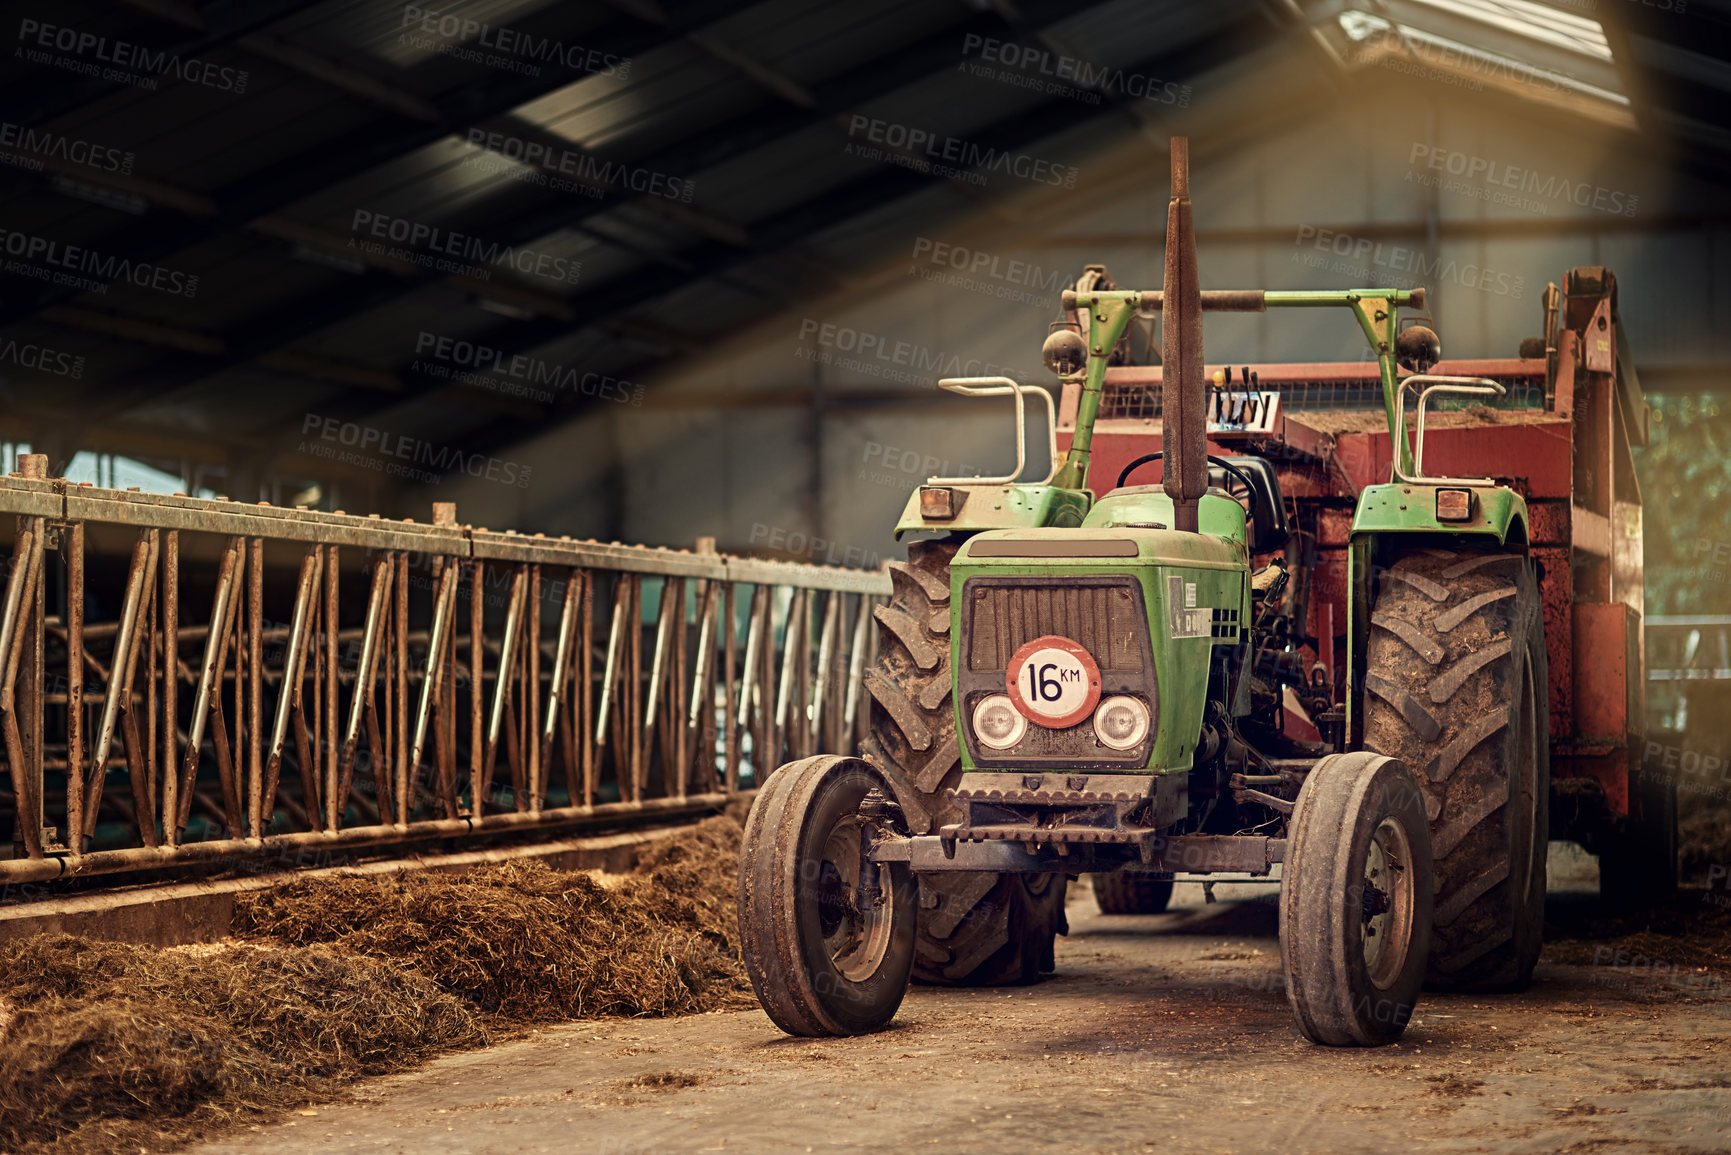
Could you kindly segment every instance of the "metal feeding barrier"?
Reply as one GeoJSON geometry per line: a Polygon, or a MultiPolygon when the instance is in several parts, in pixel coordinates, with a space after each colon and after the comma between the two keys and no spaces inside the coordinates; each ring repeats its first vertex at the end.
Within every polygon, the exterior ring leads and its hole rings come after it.
{"type": "MultiPolygon", "coordinates": [[[[1650,725],[1663,730],[1687,731],[1693,722],[1699,734],[1724,731],[1705,721],[1720,716],[1726,702],[1731,700],[1731,615],[1651,615],[1644,622],[1647,662],[1647,712],[1650,725]]],[[[1692,740],[1696,745],[1714,745],[1711,739],[1703,737],[1692,740]]]]}
{"type": "Polygon", "coordinates": [[[891,592],[887,573],[722,556],[705,540],[697,552],[545,537],[457,525],[454,504],[436,504],[431,524],[107,489],[45,478],[46,459],[36,455],[0,484],[0,514],[16,515],[0,625],[0,735],[12,793],[0,795],[0,823],[11,825],[12,858],[0,861],[0,883],[145,871],[184,863],[272,855],[315,860],[321,851],[624,821],[631,815],[693,813],[723,804],[749,773],[822,750],[852,749],[866,728],[861,679],[876,639],[871,613],[891,592]]]}

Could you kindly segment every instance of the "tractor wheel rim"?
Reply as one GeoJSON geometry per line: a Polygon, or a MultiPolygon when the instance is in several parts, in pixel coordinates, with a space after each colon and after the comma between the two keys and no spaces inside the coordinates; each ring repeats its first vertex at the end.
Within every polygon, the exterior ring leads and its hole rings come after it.
{"type": "Polygon", "coordinates": [[[861,866],[861,837],[857,820],[850,818],[837,823],[827,837],[820,865],[818,886],[819,926],[825,950],[836,970],[849,982],[864,982],[880,968],[891,942],[893,904],[883,894],[862,909],[858,899],[861,866]]]}
{"type": "Polygon", "coordinates": [[[1365,862],[1363,884],[1365,896],[1382,895],[1381,910],[1372,914],[1369,902],[1364,902],[1360,938],[1366,968],[1371,984],[1381,991],[1390,988],[1404,971],[1412,936],[1416,883],[1411,868],[1411,845],[1405,830],[1394,817],[1383,819],[1372,834],[1365,862]]]}

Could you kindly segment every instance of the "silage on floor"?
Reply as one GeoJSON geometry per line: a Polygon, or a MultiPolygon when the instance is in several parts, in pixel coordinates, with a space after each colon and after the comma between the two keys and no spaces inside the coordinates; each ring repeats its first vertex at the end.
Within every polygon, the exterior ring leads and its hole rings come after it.
{"type": "Polygon", "coordinates": [[[459,875],[419,873],[384,881],[364,877],[309,881],[243,896],[237,903],[235,931],[245,936],[298,946],[324,942],[344,951],[390,960],[432,980],[483,1010],[518,1023],[608,1015],[672,1015],[738,1005],[746,987],[734,940],[733,879],[737,866],[738,826],[723,817],[669,840],[646,856],[637,873],[605,884],[588,873],[556,871],[533,859],[481,868],[459,875]]]}
{"type": "Polygon", "coordinates": [[[670,1015],[752,1004],[735,940],[734,895],[740,827],[719,817],[651,845],[633,875],[607,879],[524,861],[452,875],[430,873],[306,880],[239,898],[234,930],[247,941],[168,950],[47,935],[0,947],[0,1152],[161,1150],[334,1093],[345,1079],[403,1069],[438,1053],[475,1046],[524,1024],[603,1015],[670,1015]]]}
{"type": "Polygon", "coordinates": [[[167,950],[44,934],[0,950],[0,994],[12,1012],[0,1037],[0,1151],[29,1151],[58,1139],[65,1150],[139,1149],[249,1115],[293,1105],[332,1080],[399,1069],[438,1052],[480,1044],[488,1037],[480,1015],[428,979],[383,962],[319,947],[305,950],[226,945],[212,951],[167,950]]]}

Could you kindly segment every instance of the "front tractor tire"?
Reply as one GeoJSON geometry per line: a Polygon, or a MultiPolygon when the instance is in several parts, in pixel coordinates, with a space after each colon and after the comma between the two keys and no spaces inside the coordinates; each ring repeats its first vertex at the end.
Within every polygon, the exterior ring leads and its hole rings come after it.
{"type": "Polygon", "coordinates": [[[1167,910],[1174,888],[1174,879],[1169,875],[1158,875],[1121,870],[1113,873],[1092,875],[1090,880],[1098,909],[1103,915],[1147,915],[1163,913],[1167,910]]]}
{"type": "Polygon", "coordinates": [[[1549,823],[1548,683],[1542,605],[1531,559],[1512,550],[1419,548],[1396,557],[1381,576],[1371,615],[1365,682],[1365,748],[1400,759],[1421,779],[1437,869],[1429,985],[1440,990],[1520,990],[1529,984],[1542,944],[1549,823]]]}
{"type": "Polygon", "coordinates": [[[1432,910],[1431,846],[1422,793],[1416,778],[1396,759],[1363,751],[1327,756],[1310,771],[1296,801],[1290,823],[1280,897],[1280,943],[1289,1001],[1300,1029],[1312,1042],[1332,1046],[1378,1046],[1396,1041],[1403,1032],[1422,989],[1429,948],[1432,910]]]}
{"type": "MultiPolygon", "coordinates": [[[[946,794],[960,782],[961,766],[953,703],[950,658],[950,565],[956,543],[927,541],[911,544],[907,563],[891,563],[892,600],[874,611],[879,630],[878,660],[864,680],[872,699],[871,732],[861,752],[888,779],[913,834],[926,834],[963,816],[946,794]]],[[[929,984],[982,986],[1030,983],[1054,969],[1054,936],[1068,931],[1064,913],[1066,877],[1052,874],[945,873],[921,877],[914,978],[929,984]]]]}
{"type": "Polygon", "coordinates": [[[869,864],[862,856],[866,812],[887,813],[883,779],[860,759],[823,755],[784,765],[769,777],[750,809],[741,847],[738,913],[742,953],[751,984],[769,1017],[787,1034],[809,1038],[870,1034],[888,1025],[904,998],[912,963],[915,919],[914,887],[905,863],[869,864]]]}

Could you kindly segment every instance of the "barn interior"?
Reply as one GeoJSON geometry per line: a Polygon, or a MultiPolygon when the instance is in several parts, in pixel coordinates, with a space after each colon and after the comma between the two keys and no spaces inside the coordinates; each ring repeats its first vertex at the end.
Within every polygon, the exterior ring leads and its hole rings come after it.
{"type": "MultiPolygon", "coordinates": [[[[1001,376],[1051,389],[1069,439],[1076,408],[1041,358],[1081,283],[1158,289],[1165,269],[1172,138],[1186,138],[1202,289],[1425,291],[1422,319],[1448,362],[1499,363],[1510,409],[1556,412],[1557,301],[1602,291],[1626,350],[1612,355],[1607,444],[1624,456],[1602,502],[1542,480],[1543,438],[1485,469],[1562,519],[1547,572],[1547,624],[1571,631],[1551,654],[1552,773],[1582,773],[1577,827],[1552,812],[1552,895],[1546,961],[1583,991],[1656,981],[1669,999],[1713,1001],[1730,964],[1731,741],[1721,720],[1731,708],[1731,283],[1731,1],[1719,0],[643,0],[64,0],[15,6],[0,85],[0,466],[9,487],[0,543],[10,556],[0,654],[7,742],[0,808],[0,950],[48,926],[156,949],[210,937],[137,929],[174,920],[115,894],[478,852],[619,873],[640,860],[599,842],[679,823],[678,850],[644,851],[642,875],[710,861],[668,886],[714,949],[684,970],[646,952],[599,1002],[547,1010],[513,974],[451,996],[523,1023],[753,1008],[721,902],[740,836],[689,825],[740,803],[781,762],[866,742],[877,710],[868,675],[905,509],[928,479],[1000,475],[1052,452],[1038,404],[1018,446],[1006,405],[940,389],[940,378],[1001,376]],[[1607,846],[1580,832],[1634,822],[1647,790],[1669,809],[1665,912],[1636,916],[1597,905],[1607,846]],[[1614,741],[1576,721],[1589,700],[1617,713],[1614,741]]],[[[1377,362],[1356,325],[1319,309],[1207,314],[1206,364],[1260,377],[1337,446],[1362,433],[1377,362]]],[[[123,1103],[46,1131],[0,1124],[0,1148],[179,1143],[221,1130],[130,1117],[123,1103]]],[[[371,899],[244,899],[236,926],[303,948],[371,899]]],[[[444,1038],[332,1076],[348,1080],[486,1042],[501,1028],[430,1000],[444,1038]]],[[[0,1110],[76,1115],[33,1070],[0,1078],[0,1110]]],[[[1347,621],[1316,614],[1306,661],[1345,683],[1347,621]]],[[[330,1089],[304,1080],[287,1092],[223,1091],[267,1123],[330,1089]]],[[[617,914],[656,945],[671,933],[633,881],[617,914]]],[[[537,925],[588,982],[587,928],[537,925]]],[[[481,941],[491,926],[452,890],[437,914],[481,941]]],[[[156,964],[116,955],[96,964],[163,990],[156,964]]],[[[1271,937],[1269,906],[1245,896],[1243,934],[1271,937]]],[[[1158,366],[1161,337],[1150,316],[1129,356],[1158,366]]],[[[1688,1124],[1726,1138],[1723,1091],[1688,1124]]],[[[1117,432],[1161,415],[1118,396],[1117,432]]],[[[421,950],[379,929],[373,954],[421,950]]]]}

